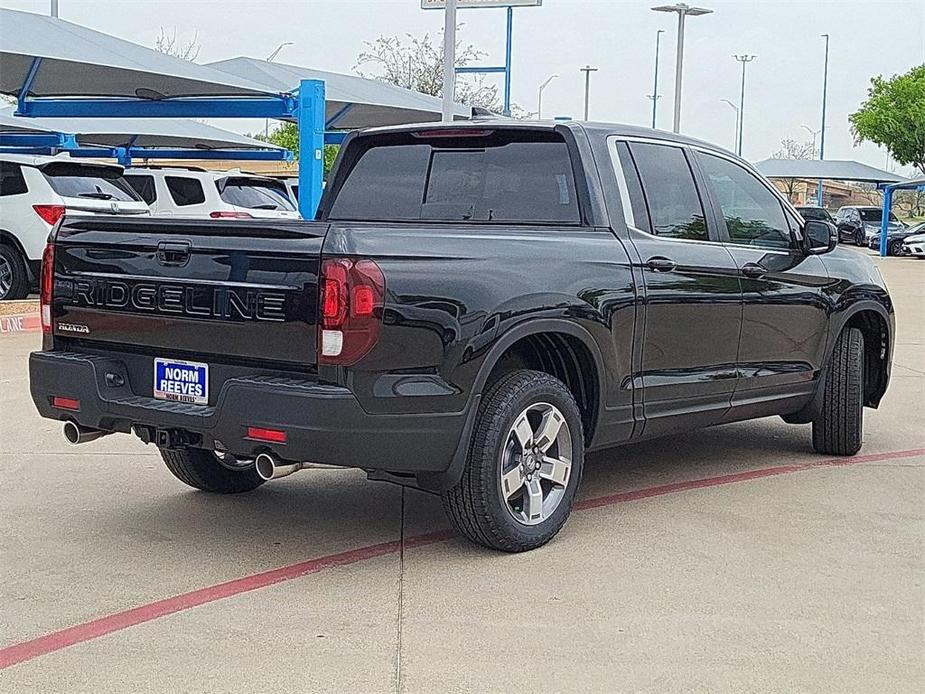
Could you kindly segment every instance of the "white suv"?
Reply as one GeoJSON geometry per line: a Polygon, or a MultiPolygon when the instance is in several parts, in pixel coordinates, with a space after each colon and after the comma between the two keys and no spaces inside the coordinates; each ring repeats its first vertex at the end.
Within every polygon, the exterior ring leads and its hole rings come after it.
{"type": "Polygon", "coordinates": [[[209,218],[255,218],[296,219],[300,217],[284,183],[276,179],[247,174],[237,170],[222,172],[193,168],[136,167],[125,170],[125,179],[149,206],[154,216],[167,216],[209,218]]]}
{"type": "Polygon", "coordinates": [[[150,211],[133,189],[122,179],[123,167],[89,160],[77,160],[62,154],[54,157],[10,154],[0,154],[0,299],[23,299],[37,281],[44,247],[51,228],[64,215],[149,215],[150,211]]]}

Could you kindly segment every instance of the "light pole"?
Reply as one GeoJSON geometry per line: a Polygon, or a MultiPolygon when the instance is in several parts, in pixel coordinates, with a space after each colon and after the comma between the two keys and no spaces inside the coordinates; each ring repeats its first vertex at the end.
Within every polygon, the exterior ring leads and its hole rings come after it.
{"type": "Polygon", "coordinates": [[[593,68],[587,65],[579,70],[585,73],[584,109],[584,120],[587,121],[589,116],[589,98],[590,74],[598,70],[598,68],[593,68]]]}
{"type": "Polygon", "coordinates": [[[50,0],[50,16],[57,18],[59,15],[59,4],[58,0],[50,0]]]}
{"type": "Polygon", "coordinates": [[[699,16],[713,13],[710,9],[689,6],[683,2],[678,4],[653,7],[652,11],[665,12],[673,12],[678,14],[678,28],[675,77],[674,110],[673,131],[678,134],[680,130],[681,99],[682,89],[683,59],[685,20],[686,16],[699,16]]]}
{"type": "Polygon", "coordinates": [[[456,74],[455,67],[456,23],[457,0],[446,0],[444,14],[443,80],[442,115],[442,122],[452,122],[454,117],[455,79],[456,74]]]}
{"type": "MultiPolygon", "coordinates": [[[[825,39],[824,75],[823,80],[822,109],[822,117],[820,137],[820,148],[819,157],[820,161],[824,160],[825,131],[826,127],[827,78],[828,70],[829,48],[829,34],[821,34],[825,39]]],[[[824,207],[823,200],[823,180],[820,178],[817,185],[817,203],[820,207],[824,207]]]]}
{"type": "Polygon", "coordinates": [[[656,129],[657,105],[657,99],[661,97],[658,93],[659,60],[660,48],[660,35],[666,31],[659,29],[656,34],[655,62],[654,67],[654,76],[653,93],[649,97],[652,101],[652,120],[651,127],[656,129]]]}
{"type": "Polygon", "coordinates": [[[811,134],[812,140],[812,149],[813,159],[816,155],[816,139],[817,135],[822,131],[820,130],[814,130],[807,125],[803,124],[801,127],[811,134]]]}
{"type": "MultiPolygon", "coordinates": [[[[273,51],[271,53],[266,59],[266,62],[271,63],[285,46],[293,45],[293,42],[287,41],[282,43],[273,51]]],[[[268,141],[269,133],[269,127],[268,125],[269,119],[265,119],[265,137],[268,141]]]]}
{"type": "Polygon", "coordinates": [[[742,64],[741,89],[740,94],[738,140],[736,153],[742,157],[742,148],[744,125],[744,109],[745,87],[746,65],[758,56],[752,55],[744,54],[742,55],[733,55],[734,59],[742,64]]]}
{"type": "Polygon", "coordinates": [[[542,119],[542,103],[543,91],[548,85],[551,81],[560,76],[557,74],[553,74],[546,79],[539,87],[538,92],[538,110],[537,115],[538,119],[542,119]]]}
{"type": "Polygon", "coordinates": [[[736,115],[735,126],[735,131],[733,141],[733,150],[735,150],[738,139],[738,135],[739,131],[740,123],[739,117],[740,111],[739,107],[734,104],[731,100],[727,99],[721,99],[721,101],[727,104],[734,110],[736,115]]]}

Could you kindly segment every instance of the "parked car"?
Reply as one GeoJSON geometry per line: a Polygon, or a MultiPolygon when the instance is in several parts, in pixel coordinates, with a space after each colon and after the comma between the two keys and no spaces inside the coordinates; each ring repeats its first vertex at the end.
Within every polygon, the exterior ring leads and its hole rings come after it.
{"type": "Polygon", "coordinates": [[[0,299],[23,299],[37,283],[42,253],[50,230],[63,215],[149,215],[148,208],[122,178],[123,168],[117,165],[73,159],[65,155],[56,157],[10,154],[0,154],[0,299]]]}
{"type": "Polygon", "coordinates": [[[909,255],[921,258],[925,258],[925,222],[913,226],[912,233],[903,239],[902,251],[904,255],[909,255]]]}
{"type": "Polygon", "coordinates": [[[299,179],[295,176],[276,176],[275,178],[284,184],[294,205],[298,208],[298,204],[299,198],[298,199],[299,179]]]}
{"type": "Polygon", "coordinates": [[[41,416],[64,421],[65,436],[77,444],[116,432],[132,433],[160,449],[167,468],[186,485],[213,493],[239,493],[317,463],[362,468],[368,476],[440,494],[451,524],[472,541],[504,551],[531,550],[555,536],[571,512],[587,451],[732,421],[779,414],[789,423],[812,423],[812,445],[821,455],[853,455],[862,447],[863,406],[877,407],[888,387],[895,329],[892,302],[872,258],[837,247],[834,225],[803,218],[749,163],[711,145],[678,135],[631,126],[501,120],[374,129],[347,136],[314,221],[164,220],[59,224],[45,252],[43,346],[30,357],[31,394],[41,416]]]}
{"type": "MultiPolygon", "coordinates": [[[[923,225],[917,225],[914,227],[893,227],[892,224],[888,230],[887,241],[887,254],[895,256],[902,255],[903,251],[904,239],[917,233],[921,234],[923,230],[923,225]]],[[[868,247],[879,252],[881,240],[881,233],[879,229],[876,234],[868,237],[868,247]]]]}
{"type": "MultiPolygon", "coordinates": [[[[835,223],[838,229],[839,241],[849,241],[858,246],[868,246],[871,238],[879,235],[882,221],[882,208],[873,206],[843,206],[838,211],[835,218],[835,223]]],[[[903,229],[904,225],[891,212],[888,224],[890,232],[903,229]]]]}
{"type": "Polygon", "coordinates": [[[834,219],[826,208],[814,206],[798,206],[795,208],[804,220],[819,220],[834,223],[834,219]]]}
{"type": "Polygon", "coordinates": [[[258,218],[275,219],[299,219],[300,217],[284,183],[274,178],[257,176],[236,170],[220,172],[193,167],[136,167],[126,170],[125,179],[148,204],[155,216],[244,219],[258,218]]]}

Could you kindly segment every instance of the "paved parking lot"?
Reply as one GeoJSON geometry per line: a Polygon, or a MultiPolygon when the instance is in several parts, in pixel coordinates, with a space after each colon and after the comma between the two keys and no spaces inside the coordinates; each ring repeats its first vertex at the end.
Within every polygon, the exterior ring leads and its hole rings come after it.
{"type": "Polygon", "coordinates": [[[540,550],[512,557],[476,548],[448,533],[437,498],[365,480],[359,471],[307,471],[265,486],[249,496],[215,498],[186,489],[166,471],[154,449],[123,435],[73,448],[65,443],[58,424],[38,418],[29,399],[25,356],[39,344],[36,333],[0,336],[0,667],[0,690],[7,692],[325,691],[382,692],[742,691],[911,692],[925,690],[925,419],[925,261],[878,259],[896,304],[898,331],[891,388],[880,410],[866,410],[865,446],[855,459],[831,460],[812,454],[808,426],[790,426],[775,418],[727,426],[593,455],[586,470],[580,507],[557,539],[540,550]]]}

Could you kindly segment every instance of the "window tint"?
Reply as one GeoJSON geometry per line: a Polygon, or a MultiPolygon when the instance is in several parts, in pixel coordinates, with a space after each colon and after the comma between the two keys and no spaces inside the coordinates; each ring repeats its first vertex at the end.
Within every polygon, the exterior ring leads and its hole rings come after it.
{"type": "Polygon", "coordinates": [[[145,203],[150,204],[154,203],[157,197],[156,195],[155,184],[153,176],[146,175],[126,174],[124,177],[125,181],[132,187],[145,203]]]}
{"type": "Polygon", "coordinates": [[[293,211],[294,207],[286,191],[285,184],[280,182],[262,181],[257,179],[243,178],[230,178],[216,181],[221,199],[225,202],[236,206],[252,209],[281,210],[293,211]]]}
{"type": "Polygon", "coordinates": [[[177,206],[186,206],[200,204],[205,202],[204,192],[200,181],[194,178],[173,176],[165,176],[165,183],[172,199],[177,206]]]}
{"type": "Polygon", "coordinates": [[[95,199],[134,202],[140,199],[131,187],[124,181],[120,170],[107,167],[60,162],[43,165],[41,169],[53,190],[62,197],[95,199]]]}
{"type": "MultiPolygon", "coordinates": [[[[860,209],[860,218],[865,222],[882,222],[882,209],[860,209]]],[[[895,222],[898,220],[894,213],[890,213],[889,220],[895,222]]]]}
{"type": "Polygon", "coordinates": [[[9,196],[23,194],[28,192],[28,188],[22,173],[21,165],[10,162],[0,161],[0,196],[9,196]]]}
{"type": "Polygon", "coordinates": [[[759,179],[737,164],[713,155],[701,154],[699,158],[715,199],[719,203],[731,243],[765,247],[788,248],[792,245],[790,229],[781,203],[759,179]]]}
{"type": "Polygon", "coordinates": [[[634,143],[629,146],[642,183],[654,234],[667,237],[697,240],[707,240],[708,236],[704,212],[685,153],[678,147],[634,143]]]}
{"type": "Polygon", "coordinates": [[[365,151],[349,173],[333,204],[330,215],[334,218],[399,220],[422,219],[454,221],[499,222],[578,223],[580,216],[570,158],[565,142],[554,134],[529,134],[530,140],[524,141],[524,133],[499,132],[483,137],[440,138],[429,143],[408,143],[375,146],[365,151]]]}

